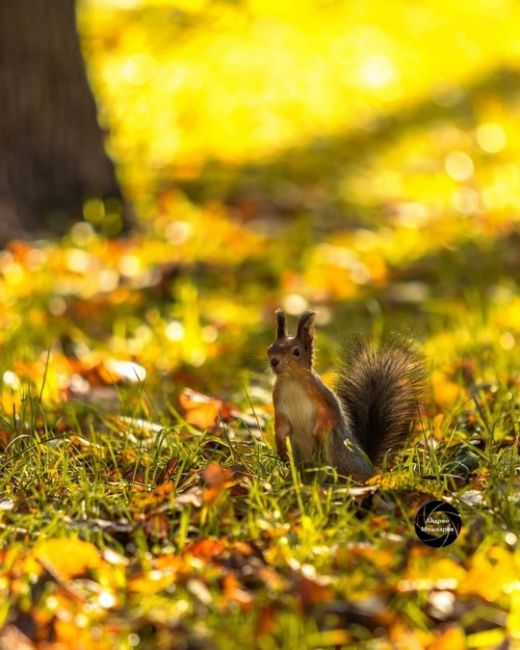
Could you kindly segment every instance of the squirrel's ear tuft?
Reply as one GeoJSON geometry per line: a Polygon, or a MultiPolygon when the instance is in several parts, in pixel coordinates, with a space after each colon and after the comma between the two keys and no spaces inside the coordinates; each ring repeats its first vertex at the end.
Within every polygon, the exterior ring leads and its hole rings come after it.
{"type": "Polygon", "coordinates": [[[317,313],[313,311],[306,311],[300,318],[298,322],[296,339],[297,338],[303,343],[305,347],[312,350],[312,344],[314,336],[314,321],[317,313]]]}
{"type": "Polygon", "coordinates": [[[287,336],[287,329],[285,313],[281,309],[277,309],[275,313],[276,317],[276,335],[278,339],[283,338],[287,336]]]}

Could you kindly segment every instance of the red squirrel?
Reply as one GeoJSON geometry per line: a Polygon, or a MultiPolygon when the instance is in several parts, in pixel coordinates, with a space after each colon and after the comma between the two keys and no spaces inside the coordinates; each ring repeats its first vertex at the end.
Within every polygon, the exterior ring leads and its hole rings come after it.
{"type": "Polygon", "coordinates": [[[315,311],[307,311],[299,318],[296,336],[289,336],[284,311],[276,310],[276,339],[268,349],[270,365],[275,377],[273,396],[275,416],[275,435],[277,451],[282,460],[288,460],[286,439],[290,438],[295,460],[306,465],[318,465],[322,459],[340,474],[361,482],[372,476],[386,454],[393,454],[404,446],[410,435],[411,425],[418,415],[418,398],[423,391],[425,383],[425,368],[422,360],[409,343],[390,342],[378,348],[360,340],[352,348],[348,365],[342,365],[334,392],[325,385],[315,370],[313,348],[315,311]]]}

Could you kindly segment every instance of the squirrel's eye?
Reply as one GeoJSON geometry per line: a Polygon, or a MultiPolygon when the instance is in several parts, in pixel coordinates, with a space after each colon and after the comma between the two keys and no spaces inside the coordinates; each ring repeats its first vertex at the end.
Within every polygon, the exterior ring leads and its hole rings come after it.
{"type": "Polygon", "coordinates": [[[295,347],[294,349],[293,347],[292,353],[294,356],[299,357],[301,353],[299,348],[295,347]]]}

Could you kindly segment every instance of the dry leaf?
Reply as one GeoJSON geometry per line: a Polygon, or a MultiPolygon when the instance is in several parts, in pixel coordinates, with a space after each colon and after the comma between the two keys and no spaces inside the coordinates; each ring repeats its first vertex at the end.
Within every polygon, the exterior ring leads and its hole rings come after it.
{"type": "Polygon", "coordinates": [[[243,587],[240,582],[234,574],[228,572],[223,579],[223,599],[222,603],[224,607],[233,604],[238,605],[242,611],[246,611],[251,608],[253,601],[252,596],[243,587]]]}
{"type": "Polygon", "coordinates": [[[99,568],[102,562],[98,549],[92,544],[76,539],[70,539],[60,538],[58,539],[51,539],[41,542],[32,552],[33,556],[45,566],[49,566],[61,579],[66,580],[85,574],[90,570],[99,568]]]}
{"type": "Polygon", "coordinates": [[[147,533],[152,537],[160,539],[164,539],[168,538],[169,532],[169,526],[168,519],[164,515],[158,514],[153,514],[146,518],[144,526],[147,533]]]}
{"type": "Polygon", "coordinates": [[[505,592],[513,590],[518,583],[520,572],[520,564],[513,552],[498,546],[478,551],[471,559],[469,570],[464,581],[462,582],[459,590],[461,594],[477,594],[489,602],[495,602],[505,592]]]}
{"type": "Polygon", "coordinates": [[[184,412],[185,416],[187,422],[201,429],[207,429],[215,426],[222,404],[220,400],[212,398],[187,388],[181,394],[179,398],[180,404],[184,412]]]}
{"type": "Polygon", "coordinates": [[[164,467],[159,473],[157,477],[157,484],[161,484],[166,482],[170,480],[175,473],[179,465],[179,460],[175,456],[168,461],[164,467]]]}
{"type": "Polygon", "coordinates": [[[108,384],[120,381],[127,381],[131,383],[139,383],[145,380],[147,373],[145,368],[139,364],[132,361],[112,359],[107,359],[104,363],[105,375],[108,384]]]}
{"type": "Polygon", "coordinates": [[[270,604],[262,607],[259,611],[255,627],[254,634],[255,639],[257,640],[264,636],[270,636],[275,628],[276,618],[277,611],[273,605],[270,604]]]}
{"type": "Polygon", "coordinates": [[[223,467],[215,463],[210,463],[202,473],[202,477],[208,487],[203,492],[203,499],[205,503],[213,503],[223,490],[231,486],[233,482],[233,474],[231,470],[223,467]]]}
{"type": "Polygon", "coordinates": [[[295,589],[300,598],[301,607],[304,613],[308,613],[316,604],[330,600],[332,597],[332,593],[328,585],[324,584],[324,582],[317,578],[310,578],[300,574],[295,577],[295,589]]]}
{"type": "Polygon", "coordinates": [[[458,626],[453,625],[444,631],[431,643],[427,645],[427,650],[463,650],[467,647],[463,630],[458,626]]]}
{"type": "Polygon", "coordinates": [[[219,417],[225,421],[240,414],[232,404],[203,394],[188,388],[185,388],[179,397],[179,401],[187,422],[196,427],[202,429],[209,429],[215,426],[219,417]]]}
{"type": "Polygon", "coordinates": [[[228,547],[228,541],[225,539],[219,540],[207,539],[203,539],[187,544],[184,550],[184,554],[189,554],[195,557],[208,560],[214,559],[223,553],[228,547]]]}

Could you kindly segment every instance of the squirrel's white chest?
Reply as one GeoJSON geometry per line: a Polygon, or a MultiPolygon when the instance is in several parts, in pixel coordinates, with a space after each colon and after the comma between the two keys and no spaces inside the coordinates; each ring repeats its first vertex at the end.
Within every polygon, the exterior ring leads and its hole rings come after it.
{"type": "Polygon", "coordinates": [[[290,423],[291,427],[291,437],[292,443],[298,447],[301,456],[304,461],[312,461],[315,441],[314,436],[314,430],[316,415],[316,410],[312,401],[299,382],[288,380],[283,380],[277,387],[279,397],[278,401],[280,414],[284,415],[290,423]]]}

